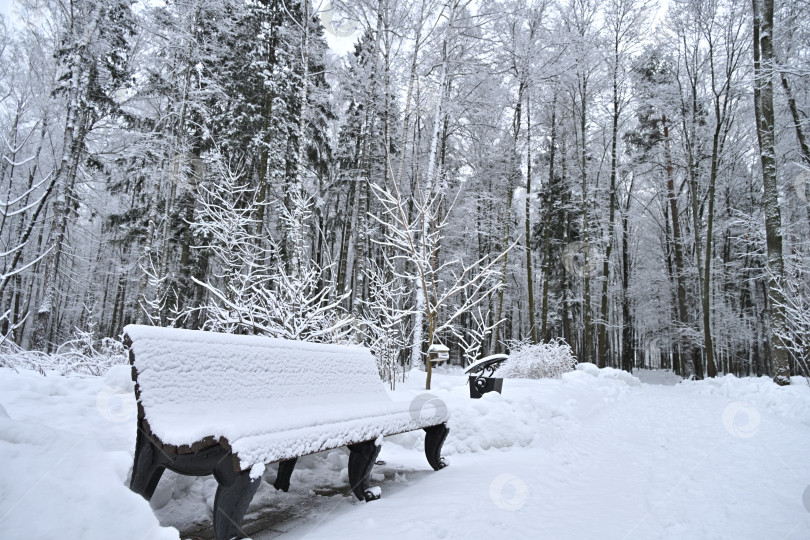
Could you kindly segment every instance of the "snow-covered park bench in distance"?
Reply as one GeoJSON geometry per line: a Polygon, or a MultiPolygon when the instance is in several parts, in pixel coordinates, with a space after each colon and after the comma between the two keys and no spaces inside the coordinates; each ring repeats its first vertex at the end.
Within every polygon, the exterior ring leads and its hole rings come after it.
{"type": "Polygon", "coordinates": [[[199,476],[213,474],[218,483],[213,516],[216,539],[224,540],[242,536],[240,524],[261,480],[265,464],[279,462],[274,488],[287,491],[297,457],[348,445],[349,451],[349,482],[356,497],[369,501],[380,497],[379,488],[369,488],[370,475],[383,437],[424,428],[426,458],[435,471],[445,466],[440,451],[448,432],[446,410],[437,410],[432,418],[424,418],[407,403],[392,401],[378,375],[376,363],[369,350],[363,347],[317,344],[262,337],[133,325],[124,328],[138,405],[137,436],[130,488],[150,500],[166,467],[180,474],[199,476]]]}

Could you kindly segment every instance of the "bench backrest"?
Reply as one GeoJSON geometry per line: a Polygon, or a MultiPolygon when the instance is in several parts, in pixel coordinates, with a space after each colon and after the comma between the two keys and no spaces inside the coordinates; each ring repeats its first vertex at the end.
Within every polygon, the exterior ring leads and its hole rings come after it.
{"type": "Polygon", "coordinates": [[[217,402],[252,400],[278,400],[282,403],[320,399],[350,395],[366,399],[387,399],[385,388],[379,377],[375,360],[366,347],[319,344],[264,337],[135,325],[128,325],[123,330],[131,343],[133,374],[139,389],[139,400],[148,419],[149,407],[174,403],[217,402]]]}

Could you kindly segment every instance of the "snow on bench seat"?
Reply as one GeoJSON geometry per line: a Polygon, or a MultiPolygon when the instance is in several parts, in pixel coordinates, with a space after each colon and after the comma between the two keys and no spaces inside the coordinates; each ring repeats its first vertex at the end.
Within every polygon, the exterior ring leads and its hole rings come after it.
{"type": "Polygon", "coordinates": [[[177,447],[191,445],[209,437],[215,440],[225,439],[238,459],[240,470],[247,470],[255,464],[275,462],[375,438],[444,423],[447,415],[442,411],[427,420],[410,413],[408,403],[392,401],[379,378],[375,360],[366,347],[306,343],[258,336],[238,335],[136,325],[128,325],[124,332],[129,338],[139,403],[152,434],[164,444],[177,447]]]}

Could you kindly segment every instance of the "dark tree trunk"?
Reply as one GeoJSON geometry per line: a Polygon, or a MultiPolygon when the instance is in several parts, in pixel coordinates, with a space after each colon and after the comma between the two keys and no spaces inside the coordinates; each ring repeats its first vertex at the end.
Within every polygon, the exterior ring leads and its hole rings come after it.
{"type": "Polygon", "coordinates": [[[774,4],[773,0],[753,0],[754,24],[755,109],[764,191],[764,200],[768,270],[768,288],[773,375],[775,383],[782,385],[790,385],[790,359],[787,345],[782,339],[787,333],[787,323],[784,311],[785,299],[783,290],[785,275],[782,247],[781,222],[781,212],[778,197],[777,170],[776,165],[773,90],[774,57],[773,46],[773,34],[774,4]]]}

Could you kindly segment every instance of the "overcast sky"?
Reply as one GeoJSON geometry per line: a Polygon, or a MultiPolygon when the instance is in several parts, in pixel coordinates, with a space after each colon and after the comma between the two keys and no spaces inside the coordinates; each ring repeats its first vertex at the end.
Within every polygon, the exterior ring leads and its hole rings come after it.
{"type": "Polygon", "coordinates": [[[8,28],[13,24],[11,14],[14,2],[14,0],[0,0],[0,13],[3,17],[8,28]]]}

